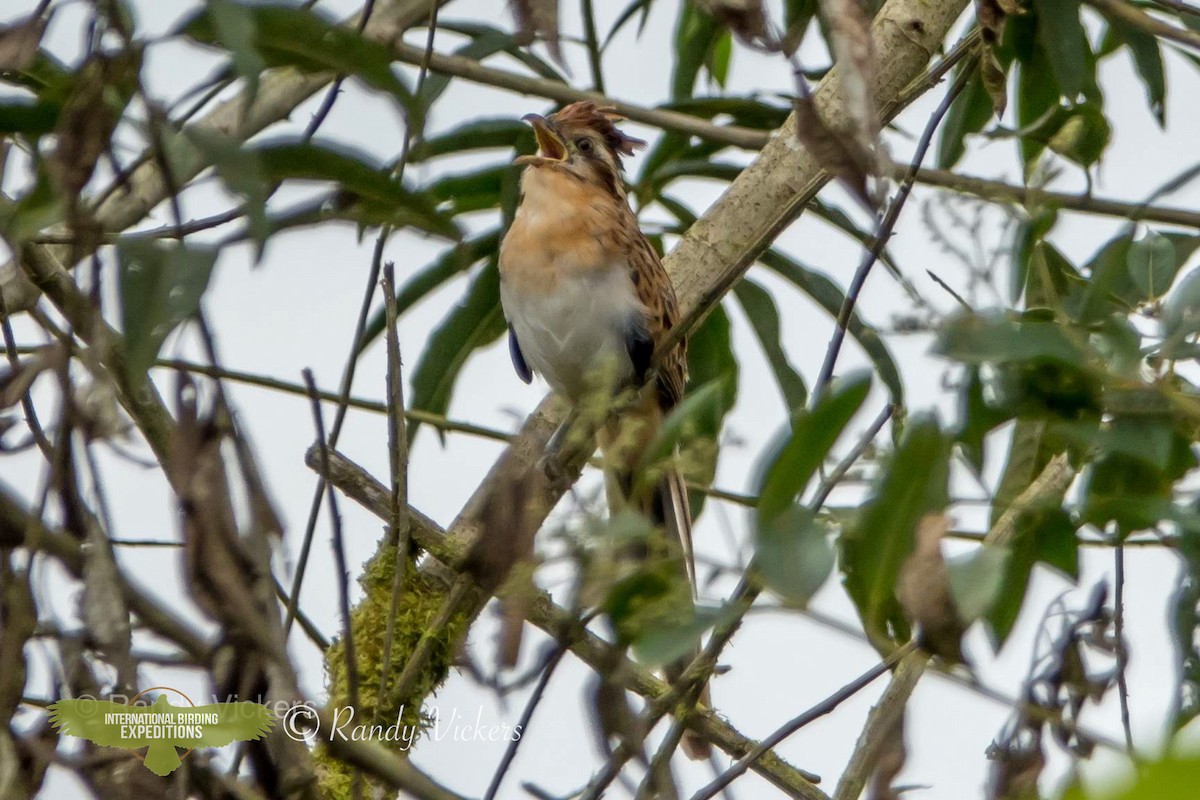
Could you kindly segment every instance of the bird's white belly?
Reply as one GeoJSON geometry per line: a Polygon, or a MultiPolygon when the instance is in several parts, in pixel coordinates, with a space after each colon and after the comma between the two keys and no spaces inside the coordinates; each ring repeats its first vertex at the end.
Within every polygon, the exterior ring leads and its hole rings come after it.
{"type": "Polygon", "coordinates": [[[501,281],[501,298],[506,316],[513,328],[528,366],[543,376],[554,390],[572,399],[579,399],[588,390],[589,374],[602,368],[614,370],[613,379],[622,382],[632,379],[633,369],[627,347],[629,333],[644,313],[625,268],[614,267],[606,270],[591,270],[578,277],[558,276],[552,291],[501,281]]]}

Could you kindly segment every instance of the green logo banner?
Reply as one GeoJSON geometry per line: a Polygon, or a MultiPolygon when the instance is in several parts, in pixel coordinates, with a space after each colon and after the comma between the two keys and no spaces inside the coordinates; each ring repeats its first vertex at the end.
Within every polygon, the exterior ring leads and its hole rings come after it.
{"type": "MultiPolygon", "coordinates": [[[[162,694],[150,706],[141,706],[89,698],[60,700],[49,706],[51,723],[63,733],[87,739],[98,745],[130,749],[148,748],[144,756],[137,753],[148,769],[160,776],[167,776],[182,764],[177,748],[184,748],[183,758],[195,748],[221,747],[235,742],[259,739],[273,728],[276,719],[265,705],[253,702],[227,702],[198,706],[173,706],[162,694]]],[[[173,692],[185,696],[170,687],[155,687],[173,692]]]]}

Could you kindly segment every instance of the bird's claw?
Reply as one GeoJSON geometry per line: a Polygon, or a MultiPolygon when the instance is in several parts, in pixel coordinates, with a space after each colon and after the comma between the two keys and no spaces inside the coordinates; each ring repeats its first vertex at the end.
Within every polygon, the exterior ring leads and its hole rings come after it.
{"type": "Polygon", "coordinates": [[[537,466],[543,473],[549,482],[551,487],[557,490],[564,491],[570,486],[570,479],[563,467],[554,454],[546,453],[539,458],[537,466]]]}

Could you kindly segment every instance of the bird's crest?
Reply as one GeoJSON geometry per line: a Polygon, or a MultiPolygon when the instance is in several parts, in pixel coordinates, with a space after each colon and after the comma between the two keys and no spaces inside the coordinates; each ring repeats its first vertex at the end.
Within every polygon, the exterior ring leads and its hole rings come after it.
{"type": "Polygon", "coordinates": [[[611,106],[601,106],[592,101],[580,101],[567,105],[551,116],[554,124],[564,131],[589,129],[599,134],[608,148],[615,155],[617,164],[621,164],[621,157],[634,155],[635,150],[646,145],[646,141],[627,135],[618,128],[614,122],[625,118],[611,106]]]}

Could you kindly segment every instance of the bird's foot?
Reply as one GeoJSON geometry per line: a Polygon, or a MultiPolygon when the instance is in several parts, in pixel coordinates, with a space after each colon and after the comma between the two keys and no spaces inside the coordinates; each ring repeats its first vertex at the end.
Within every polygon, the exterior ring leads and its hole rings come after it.
{"type": "Polygon", "coordinates": [[[546,476],[551,488],[559,492],[565,492],[570,486],[572,482],[569,476],[559,460],[557,452],[547,452],[538,459],[537,467],[546,476]]]}

